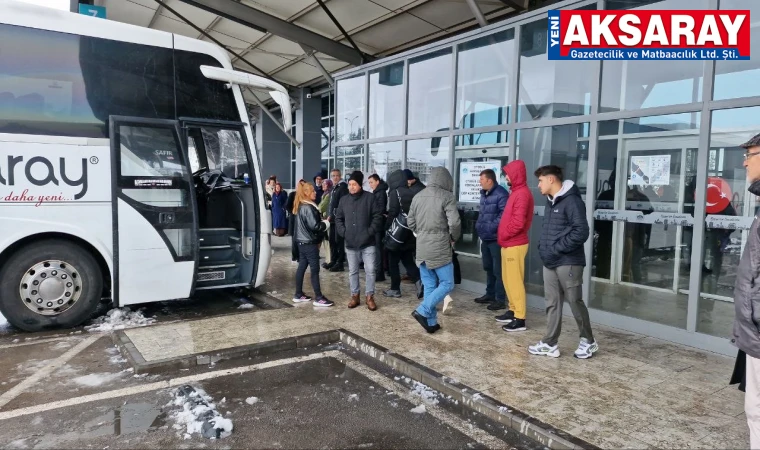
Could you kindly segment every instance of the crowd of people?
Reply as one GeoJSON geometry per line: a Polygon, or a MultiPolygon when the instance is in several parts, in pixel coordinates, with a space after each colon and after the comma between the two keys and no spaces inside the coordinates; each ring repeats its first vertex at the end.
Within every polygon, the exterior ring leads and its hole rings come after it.
{"type": "MultiPolygon", "coordinates": [[[[329,180],[316,175],[313,184],[300,179],[291,199],[286,199],[282,218],[288,212],[293,245],[292,259],[298,262],[294,302],[313,302],[314,306],[329,307],[335,304],[321,292],[319,273],[321,268],[334,272],[349,271],[350,298],[347,307],[356,309],[363,301],[371,312],[376,310],[375,285],[389,274],[391,287],[381,293],[386,298],[402,297],[400,264],[421,301],[412,314],[426,332],[434,333],[441,329],[437,319],[437,306],[442,303],[445,312],[455,285],[455,244],[462,232],[451,173],[445,167],[433,167],[425,185],[409,169],[390,172],[387,182],[375,173],[368,178],[369,190],[364,190],[364,173],[355,170],[345,181],[339,169],[332,169],[329,180]],[[303,293],[303,280],[309,267],[314,298],[303,293]],[[324,246],[325,262],[320,265],[320,251],[324,246]],[[360,273],[364,269],[364,288],[362,293],[360,273]]],[[[534,214],[534,201],[523,160],[509,162],[503,169],[509,190],[501,186],[493,169],[480,172],[481,198],[476,230],[481,243],[481,256],[486,278],[486,293],[473,300],[492,311],[507,310],[494,317],[506,332],[526,331],[525,261],[530,243],[529,234],[534,214]]],[[[538,248],[542,260],[548,324],[544,338],[527,349],[531,354],[559,357],[558,340],[561,329],[563,301],[569,302],[580,332],[580,343],[573,356],[583,359],[590,358],[599,348],[593,336],[588,311],[582,298],[582,283],[586,260],[584,246],[589,234],[584,201],[573,181],[564,179],[561,167],[550,165],[535,170],[539,191],[547,198],[546,211],[538,248]]],[[[271,205],[281,205],[284,197],[275,181],[271,205]]],[[[275,228],[288,222],[275,220],[275,228]]]]}

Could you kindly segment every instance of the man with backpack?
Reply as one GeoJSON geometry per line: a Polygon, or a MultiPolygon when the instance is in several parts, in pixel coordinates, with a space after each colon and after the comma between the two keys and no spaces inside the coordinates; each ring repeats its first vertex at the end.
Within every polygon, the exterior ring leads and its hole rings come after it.
{"type": "MultiPolygon", "coordinates": [[[[392,236],[384,237],[388,256],[391,285],[390,289],[383,291],[383,296],[398,298],[402,296],[400,288],[401,279],[399,267],[399,263],[403,263],[410,280],[415,283],[418,293],[421,289],[419,270],[414,261],[414,252],[416,240],[411,231],[401,229],[400,233],[404,236],[403,242],[394,241],[392,236]]],[[[402,170],[397,170],[388,175],[388,213],[386,219],[385,230],[390,229],[399,217],[405,225],[405,216],[408,212],[416,192],[408,187],[407,176],[402,170]]]]}

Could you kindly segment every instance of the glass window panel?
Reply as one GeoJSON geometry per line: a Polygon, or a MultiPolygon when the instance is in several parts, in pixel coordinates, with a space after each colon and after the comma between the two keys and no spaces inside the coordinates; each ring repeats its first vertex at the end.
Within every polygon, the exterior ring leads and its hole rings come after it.
{"type": "Polygon", "coordinates": [[[351,173],[356,170],[363,171],[364,163],[364,145],[359,145],[337,147],[336,152],[335,167],[341,171],[342,179],[347,181],[351,173]]]}
{"type": "MultiPolygon", "coordinates": [[[[233,91],[225,87],[225,83],[212,81],[204,76],[199,68],[203,65],[208,65],[214,67],[222,67],[221,63],[213,57],[209,55],[187,51],[175,50],[175,61],[177,117],[188,117],[221,120],[242,121],[233,91]]],[[[118,52],[114,52],[115,57],[121,57],[118,52]]],[[[126,88],[125,92],[137,92],[126,88]]],[[[142,70],[137,66],[134,70],[142,70]]]]}
{"type": "Polygon", "coordinates": [[[452,56],[451,49],[444,49],[410,60],[409,67],[408,134],[428,133],[443,130],[447,130],[450,126],[451,110],[452,68],[452,56]]]}
{"type": "Polygon", "coordinates": [[[699,113],[681,114],[635,118],[604,123],[610,131],[598,141],[597,180],[594,192],[594,206],[592,270],[589,305],[598,309],[685,329],[690,271],[690,251],[693,233],[694,197],[700,117],[699,113]]]}
{"type": "Polygon", "coordinates": [[[479,200],[480,196],[479,173],[486,168],[492,168],[495,172],[501,185],[508,189],[502,168],[508,161],[509,154],[508,141],[508,132],[498,132],[457,136],[455,140],[454,163],[455,192],[463,228],[462,235],[455,245],[456,250],[461,253],[460,263],[463,278],[484,283],[486,282],[486,275],[482,268],[482,263],[479,257],[480,253],[480,242],[475,227],[479,214],[479,200]]]}
{"type": "MultiPolygon", "coordinates": [[[[744,61],[716,61],[713,98],[717,100],[756,96],[760,96],[760,85],[756,82],[760,76],[760,61],[756,58],[744,61]]],[[[750,34],[751,48],[760,48],[760,2],[753,0],[720,0],[720,9],[729,10],[750,10],[751,30],[750,34]]]]}
{"type": "Polygon", "coordinates": [[[473,128],[509,123],[509,94],[514,82],[513,57],[515,49],[514,28],[458,45],[457,92],[456,117],[455,124],[456,128],[473,128]]]}
{"type": "MultiPolygon", "coordinates": [[[[548,19],[541,19],[523,26],[520,47],[520,69],[518,99],[519,97],[518,121],[527,121],[589,114],[592,96],[593,74],[596,63],[592,61],[556,61],[547,59],[547,43],[548,19]]],[[[590,5],[579,9],[596,9],[595,5],[590,5]]]]}
{"type": "Polygon", "coordinates": [[[369,145],[369,167],[368,174],[377,174],[381,179],[386,180],[388,175],[394,171],[402,168],[402,142],[395,142],[372,144],[369,145]]]}
{"type": "Polygon", "coordinates": [[[697,331],[721,337],[730,338],[734,316],[733,296],[736,271],[747,240],[748,230],[758,209],[758,198],[747,191],[750,184],[747,180],[747,172],[743,165],[745,149],[737,147],[755,135],[760,127],[760,107],[713,111],[708,158],[706,189],[706,223],[701,273],[701,290],[697,321],[697,331]]]}
{"type": "Polygon", "coordinates": [[[445,167],[450,170],[449,162],[450,148],[450,141],[448,137],[440,137],[427,139],[411,140],[407,142],[407,156],[405,168],[410,169],[419,180],[426,185],[432,167],[445,167]]]}
{"type": "Polygon", "coordinates": [[[337,141],[347,141],[364,139],[365,122],[364,124],[366,94],[365,77],[363,75],[345,79],[337,81],[337,141]]]}
{"type": "MultiPolygon", "coordinates": [[[[600,112],[636,109],[701,102],[704,62],[696,60],[692,61],[679,61],[675,64],[665,64],[661,61],[610,60],[602,62],[602,72],[600,112]]],[[[661,1],[615,1],[607,2],[606,9],[665,10],[691,10],[708,9],[710,0],[663,0],[661,1]]]]}
{"type": "Polygon", "coordinates": [[[330,135],[331,134],[330,125],[331,119],[322,119],[321,124],[321,158],[328,158],[330,155],[330,148],[331,144],[330,135]]]}
{"type": "Polygon", "coordinates": [[[183,163],[174,128],[162,128],[142,125],[134,126],[121,125],[120,130],[120,137],[119,141],[121,150],[121,175],[128,177],[173,177],[180,178],[185,177],[187,170],[183,163]]]}
{"type": "Polygon", "coordinates": [[[332,115],[332,93],[326,93],[321,98],[321,117],[327,117],[332,115]]]}
{"type": "MultiPolygon", "coordinates": [[[[589,139],[587,123],[575,124],[560,126],[518,130],[516,135],[517,143],[517,159],[521,159],[525,162],[528,176],[528,184],[533,194],[536,213],[533,220],[529,236],[531,243],[538,243],[543,225],[544,209],[547,203],[546,197],[540,195],[537,185],[537,181],[533,174],[538,167],[551,164],[557,165],[563,168],[565,179],[574,181],[579,188],[584,199],[586,199],[589,139]]],[[[543,296],[543,265],[536,245],[531,245],[526,259],[525,274],[526,288],[529,293],[543,296]]]]}
{"type": "Polygon", "coordinates": [[[399,135],[403,134],[404,87],[403,82],[404,61],[402,61],[371,71],[369,75],[370,90],[369,111],[369,137],[374,138],[399,135]]]}

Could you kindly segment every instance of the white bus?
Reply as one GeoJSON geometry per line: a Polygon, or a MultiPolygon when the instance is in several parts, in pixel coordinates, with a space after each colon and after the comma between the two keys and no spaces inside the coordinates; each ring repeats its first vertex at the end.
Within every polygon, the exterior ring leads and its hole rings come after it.
{"type": "Polygon", "coordinates": [[[11,324],[28,331],[75,326],[90,318],[102,298],[111,298],[115,307],[190,297],[195,290],[262,285],[271,257],[271,218],[266,206],[252,132],[240,85],[267,89],[282,108],[286,129],[290,129],[290,105],[286,89],[272,81],[233,70],[227,53],[216,45],[174,34],[7,0],[0,1],[0,311],[11,324]]]}

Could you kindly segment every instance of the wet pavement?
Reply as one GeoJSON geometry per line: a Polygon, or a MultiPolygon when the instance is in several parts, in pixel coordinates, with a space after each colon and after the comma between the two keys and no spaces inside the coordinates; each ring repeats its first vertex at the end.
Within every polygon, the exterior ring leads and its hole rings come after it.
{"type": "MultiPolygon", "coordinates": [[[[484,431],[477,421],[452,412],[445,399],[421,388],[411,389],[401,381],[379,373],[345,354],[328,348],[286,352],[276,357],[221,362],[217,365],[184,370],[174,374],[132,378],[105,339],[98,339],[81,358],[59,369],[31,392],[26,393],[0,410],[0,447],[9,448],[406,448],[537,448],[522,444],[491,425],[491,433],[484,431]],[[216,411],[234,425],[230,436],[217,440],[206,439],[197,433],[188,433],[187,425],[180,421],[181,406],[173,404],[178,387],[187,385],[205,391],[211,398],[216,411]],[[135,392],[113,398],[104,398],[117,389],[135,392]],[[98,355],[107,356],[106,366],[92,358],[98,355]],[[55,400],[69,402],[65,407],[56,407],[55,400]],[[78,376],[82,370],[95,376],[78,376]]],[[[31,363],[17,367],[21,373],[40,364],[31,363]]]]}

